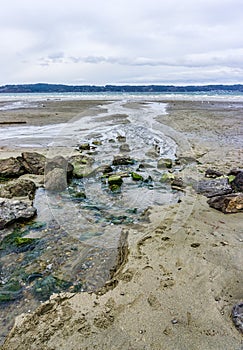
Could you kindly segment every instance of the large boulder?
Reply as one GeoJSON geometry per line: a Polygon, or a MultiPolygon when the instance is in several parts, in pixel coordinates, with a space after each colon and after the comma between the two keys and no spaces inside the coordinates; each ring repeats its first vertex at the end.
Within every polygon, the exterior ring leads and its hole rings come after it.
{"type": "Polygon", "coordinates": [[[68,162],[64,157],[60,156],[57,156],[51,159],[46,159],[45,172],[45,187],[47,190],[54,191],[62,191],[66,189],[67,188],[68,180],[73,174],[73,165],[68,162]]]}
{"type": "Polygon", "coordinates": [[[232,189],[229,183],[227,178],[218,178],[220,179],[208,180],[201,180],[199,181],[195,184],[193,186],[197,193],[203,194],[204,195],[209,198],[211,197],[223,195],[232,193],[232,189]]]}
{"type": "Polygon", "coordinates": [[[18,177],[22,175],[26,172],[21,159],[12,157],[9,158],[0,160],[0,176],[5,178],[9,178],[18,177]]]}
{"type": "Polygon", "coordinates": [[[0,198],[0,229],[4,228],[8,225],[16,221],[23,220],[27,220],[33,217],[36,213],[36,209],[32,206],[30,202],[21,201],[21,200],[12,199],[0,198]]]}
{"type": "Polygon", "coordinates": [[[0,197],[8,198],[19,197],[24,197],[28,196],[31,200],[34,198],[36,187],[34,182],[33,181],[21,179],[22,180],[17,179],[19,180],[14,180],[5,184],[0,187],[0,197]]]}
{"type": "Polygon", "coordinates": [[[67,174],[65,169],[59,168],[55,168],[45,174],[45,189],[51,191],[64,191],[67,187],[67,174]]]}
{"type": "Polygon", "coordinates": [[[17,158],[22,161],[22,165],[23,164],[26,171],[25,172],[27,173],[39,175],[43,175],[44,173],[45,166],[46,162],[46,157],[43,155],[36,152],[23,152],[22,155],[22,157],[17,158]]]}
{"type": "Polygon", "coordinates": [[[73,166],[72,164],[68,162],[68,160],[61,156],[57,156],[51,159],[46,159],[45,170],[45,174],[46,174],[56,168],[59,168],[66,172],[67,178],[71,178],[73,173],[73,166]]]}
{"type": "Polygon", "coordinates": [[[241,193],[236,193],[232,194],[214,197],[209,199],[207,202],[209,206],[221,211],[226,214],[229,213],[235,213],[239,212],[243,210],[243,194],[241,193]]]}

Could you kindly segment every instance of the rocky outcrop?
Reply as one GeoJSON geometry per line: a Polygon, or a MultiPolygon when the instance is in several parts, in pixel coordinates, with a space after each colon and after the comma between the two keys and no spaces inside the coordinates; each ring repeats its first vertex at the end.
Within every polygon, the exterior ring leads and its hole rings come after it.
{"type": "Polygon", "coordinates": [[[12,157],[9,158],[0,160],[0,176],[5,178],[9,178],[18,177],[22,175],[26,172],[25,168],[23,165],[22,158],[20,157],[16,158],[12,157]]]}
{"type": "Polygon", "coordinates": [[[36,187],[34,182],[33,181],[21,179],[20,181],[19,179],[7,183],[0,187],[0,197],[8,198],[19,197],[27,197],[32,200],[34,198],[36,187]]]}
{"type": "Polygon", "coordinates": [[[27,173],[39,175],[43,175],[44,173],[45,166],[46,162],[46,157],[43,155],[36,152],[23,152],[22,155],[22,157],[18,157],[18,158],[22,163],[25,169],[26,174],[27,173]]]}
{"type": "Polygon", "coordinates": [[[235,193],[233,194],[218,196],[211,198],[208,201],[209,206],[221,211],[226,214],[229,213],[235,213],[239,212],[243,210],[243,194],[241,193],[235,193]]]}
{"type": "Polygon", "coordinates": [[[203,180],[199,181],[195,184],[193,186],[197,193],[202,194],[209,198],[211,197],[229,194],[232,193],[232,189],[229,183],[227,178],[218,178],[220,179],[208,180],[203,180]]]}
{"type": "Polygon", "coordinates": [[[36,210],[31,204],[31,203],[19,200],[13,199],[0,198],[0,229],[2,229],[8,225],[16,221],[23,220],[27,220],[31,218],[36,215],[36,210]]]}

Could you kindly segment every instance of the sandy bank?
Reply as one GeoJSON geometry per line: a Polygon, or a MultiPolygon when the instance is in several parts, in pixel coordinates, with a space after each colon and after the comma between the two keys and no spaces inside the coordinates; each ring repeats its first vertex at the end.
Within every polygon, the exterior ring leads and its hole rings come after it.
{"type": "MultiPolygon", "coordinates": [[[[197,194],[189,185],[181,202],[172,206],[151,208],[146,212],[147,222],[130,228],[128,232],[128,245],[126,259],[113,278],[100,293],[65,294],[53,296],[52,300],[42,305],[32,314],[21,316],[16,320],[16,324],[1,349],[6,350],[17,349],[74,350],[78,349],[151,350],[208,350],[234,350],[241,349],[243,338],[231,321],[230,314],[233,305],[243,299],[243,248],[242,213],[226,215],[210,208],[206,202],[207,198],[197,194]]],[[[185,179],[204,179],[204,171],[209,167],[228,172],[232,167],[242,168],[242,146],[240,136],[242,132],[242,108],[239,104],[187,102],[170,102],[167,110],[168,114],[157,118],[166,134],[176,140],[179,146],[177,154],[195,157],[200,163],[192,163],[184,168],[180,175],[185,179]]]]}

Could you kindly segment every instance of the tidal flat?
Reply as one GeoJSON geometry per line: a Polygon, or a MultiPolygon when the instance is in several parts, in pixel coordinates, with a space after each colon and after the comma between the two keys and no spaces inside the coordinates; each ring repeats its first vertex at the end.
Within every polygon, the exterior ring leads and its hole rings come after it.
{"type": "Polygon", "coordinates": [[[232,321],[231,313],[235,304],[243,301],[242,211],[226,214],[209,206],[207,197],[197,191],[198,181],[212,181],[204,176],[208,168],[221,172],[225,178],[234,169],[242,170],[242,104],[236,102],[158,101],[46,101],[33,108],[12,110],[1,112],[0,121],[23,121],[25,125],[1,124],[1,158],[20,157],[23,152],[36,152],[50,159],[58,155],[68,159],[80,159],[82,166],[73,163],[76,174],[63,192],[47,193],[45,187],[45,172],[42,180],[31,174],[20,175],[35,181],[37,188],[33,205],[37,208],[36,223],[15,223],[16,227],[8,226],[1,232],[2,240],[1,275],[6,277],[6,265],[12,272],[19,260],[23,277],[5,279],[1,287],[5,290],[9,281],[13,293],[16,313],[10,314],[11,300],[0,303],[2,324],[8,324],[3,335],[6,339],[1,349],[174,349],[241,349],[242,335],[232,321]],[[109,183],[109,176],[119,176],[118,187],[113,191],[109,183]],[[15,325],[7,336],[6,332],[12,325],[16,315],[15,325]],[[6,246],[6,237],[13,237],[12,241],[6,246]],[[105,165],[112,168],[104,172],[105,165]],[[24,258],[28,254],[28,264],[24,258]]]}

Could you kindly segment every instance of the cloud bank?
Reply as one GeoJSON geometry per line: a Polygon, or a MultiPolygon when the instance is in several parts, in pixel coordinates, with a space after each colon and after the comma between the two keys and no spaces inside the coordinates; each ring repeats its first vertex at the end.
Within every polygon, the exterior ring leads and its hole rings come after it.
{"type": "Polygon", "coordinates": [[[4,0],[0,14],[0,40],[1,44],[0,67],[0,84],[29,83],[41,82],[75,84],[178,84],[243,83],[243,42],[242,38],[243,26],[243,2],[239,0],[165,0],[161,1],[155,0],[91,0],[87,1],[71,0],[44,0],[37,2],[30,0],[4,0]]]}

